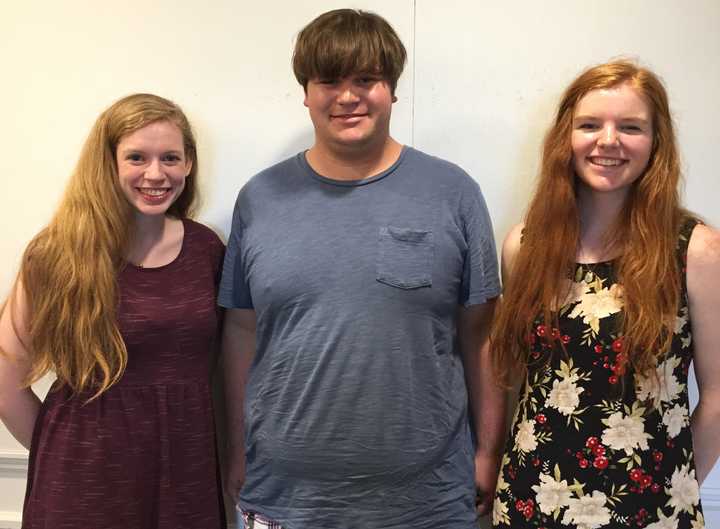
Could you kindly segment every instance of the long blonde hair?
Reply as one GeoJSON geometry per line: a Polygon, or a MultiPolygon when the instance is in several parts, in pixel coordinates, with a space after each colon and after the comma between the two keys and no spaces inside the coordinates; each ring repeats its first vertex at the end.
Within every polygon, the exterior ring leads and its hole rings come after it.
{"type": "MultiPolygon", "coordinates": [[[[624,311],[619,330],[630,364],[638,372],[649,374],[656,364],[658,356],[668,349],[672,339],[671,323],[677,313],[681,288],[675,250],[681,224],[687,213],[680,207],[678,190],[681,174],[677,147],[666,91],[657,76],[647,69],[627,61],[614,61],[587,69],[566,90],[560,101],[555,119],[544,140],[542,161],[536,190],[526,215],[523,240],[513,265],[494,324],[491,337],[498,377],[507,385],[527,368],[528,340],[534,320],[538,315],[545,325],[557,326],[557,314],[550,309],[568,293],[561,291],[574,265],[580,230],[579,213],[576,198],[576,177],[572,163],[571,135],[574,112],[579,101],[590,91],[629,83],[645,100],[651,111],[654,136],[650,159],[644,173],[633,184],[621,214],[605,238],[620,255],[616,262],[617,281],[623,285],[624,311]]],[[[545,339],[551,351],[564,350],[564,345],[548,335],[545,339]]]]}
{"type": "MultiPolygon", "coordinates": [[[[31,370],[25,383],[30,384],[48,372],[53,371],[61,383],[68,386],[76,393],[91,391],[94,399],[120,379],[127,364],[127,349],[118,328],[117,317],[118,296],[117,275],[123,266],[134,224],[133,210],[119,186],[116,157],[116,149],[121,138],[154,122],[168,121],[178,126],[182,133],[186,158],[193,163],[183,192],[169,209],[167,214],[180,218],[190,215],[196,198],[196,177],[198,168],[195,139],[188,120],[180,108],[169,100],[150,94],[134,94],[119,100],[100,115],[87,138],[58,209],[46,228],[36,235],[25,250],[18,275],[26,298],[29,342],[25,345],[30,355],[31,370]]],[[[14,328],[19,328],[13,317],[14,328]]]]}

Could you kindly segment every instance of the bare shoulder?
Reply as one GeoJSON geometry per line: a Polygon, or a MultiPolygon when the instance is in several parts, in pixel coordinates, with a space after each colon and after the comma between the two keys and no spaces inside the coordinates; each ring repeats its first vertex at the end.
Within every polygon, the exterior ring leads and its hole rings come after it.
{"type": "Polygon", "coordinates": [[[691,298],[693,293],[700,294],[706,289],[715,290],[715,296],[720,288],[720,230],[704,225],[697,225],[693,231],[688,245],[687,262],[687,283],[691,298]]]}
{"type": "Polygon", "coordinates": [[[524,223],[519,223],[510,229],[504,240],[502,250],[502,274],[504,279],[507,279],[508,275],[512,269],[516,256],[521,246],[522,234],[524,227],[524,223]]]}
{"type": "Polygon", "coordinates": [[[5,303],[0,310],[0,356],[4,354],[10,357],[18,359],[27,357],[28,353],[26,346],[30,341],[30,336],[28,328],[29,318],[26,294],[19,277],[5,303]]]}
{"type": "Polygon", "coordinates": [[[688,264],[691,260],[701,263],[716,263],[720,262],[720,231],[714,228],[699,223],[693,230],[689,243],[688,250],[688,264]]]}

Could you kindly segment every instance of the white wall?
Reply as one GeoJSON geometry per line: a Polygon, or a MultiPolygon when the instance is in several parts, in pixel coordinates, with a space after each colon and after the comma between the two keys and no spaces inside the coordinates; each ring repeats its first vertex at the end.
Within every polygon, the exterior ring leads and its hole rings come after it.
{"type": "MultiPolygon", "coordinates": [[[[349,4],[326,0],[312,2],[212,0],[203,3],[178,0],[133,1],[111,4],[78,0],[25,2],[4,2],[0,24],[0,113],[5,124],[0,129],[0,252],[0,296],[8,292],[24,244],[49,220],[91,124],[102,109],[121,96],[138,91],[155,92],[181,103],[197,129],[204,205],[200,218],[227,236],[235,192],[255,172],[310,145],[313,133],[290,65],[293,37],[304,24],[323,11],[349,4]]],[[[720,187],[713,156],[720,142],[720,1],[700,0],[684,3],[666,0],[544,0],[508,0],[501,2],[462,0],[365,0],[349,5],[378,12],[393,24],[409,49],[409,63],[397,90],[400,99],[394,108],[393,135],[400,141],[457,162],[481,182],[494,220],[498,242],[511,225],[520,219],[536,171],[540,140],[561,90],[585,66],[621,54],[639,58],[666,79],[678,127],[687,176],[687,204],[718,226],[720,187]]],[[[23,489],[21,449],[0,426],[0,528],[18,518],[23,489]]],[[[720,508],[720,476],[717,469],[702,488],[706,511],[720,508]]]]}
{"type": "Polygon", "coordinates": [[[720,1],[700,0],[686,3],[654,0],[588,0],[576,3],[569,0],[474,2],[463,0],[417,0],[415,36],[414,140],[417,147],[459,163],[480,181],[491,211],[498,240],[520,219],[531,189],[538,162],[541,138],[551,121],[560,93],[584,67],[619,56],[638,58],[665,79],[678,128],[687,177],[687,204],[715,224],[720,224],[716,203],[720,196],[720,179],[712,161],[720,139],[720,128],[713,123],[720,115],[720,1]]]}

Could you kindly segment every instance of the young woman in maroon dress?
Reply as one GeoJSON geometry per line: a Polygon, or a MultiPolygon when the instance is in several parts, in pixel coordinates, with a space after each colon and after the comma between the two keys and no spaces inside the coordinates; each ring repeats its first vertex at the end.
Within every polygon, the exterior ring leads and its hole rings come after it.
{"type": "Polygon", "coordinates": [[[217,469],[216,449],[209,377],[214,363],[219,321],[215,301],[224,246],[211,230],[189,219],[196,195],[197,161],[195,140],[187,118],[173,102],[148,94],[136,94],[117,101],[98,118],[87,140],[58,211],[47,226],[30,243],[22,259],[19,275],[0,318],[0,417],[11,433],[31,452],[22,528],[120,528],[213,529],[225,526],[217,469]],[[28,385],[50,371],[58,378],[42,403],[28,385]]]}

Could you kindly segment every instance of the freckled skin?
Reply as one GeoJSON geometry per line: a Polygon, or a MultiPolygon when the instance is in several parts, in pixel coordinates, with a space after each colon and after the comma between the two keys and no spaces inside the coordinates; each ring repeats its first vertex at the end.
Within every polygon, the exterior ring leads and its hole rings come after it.
{"type": "Polygon", "coordinates": [[[151,216],[164,215],[173,202],[179,197],[185,186],[185,180],[193,164],[186,159],[182,134],[180,130],[175,124],[165,121],[159,121],[151,124],[123,137],[118,144],[116,156],[120,186],[129,203],[141,214],[151,216]],[[168,191],[160,196],[146,196],[159,188],[168,191]]]}
{"type": "Polygon", "coordinates": [[[614,193],[624,196],[632,183],[642,175],[648,164],[652,147],[653,129],[650,108],[643,98],[628,83],[613,88],[593,90],[584,96],[579,102],[575,111],[571,141],[575,171],[582,185],[595,192],[606,193],[614,193]]]}

